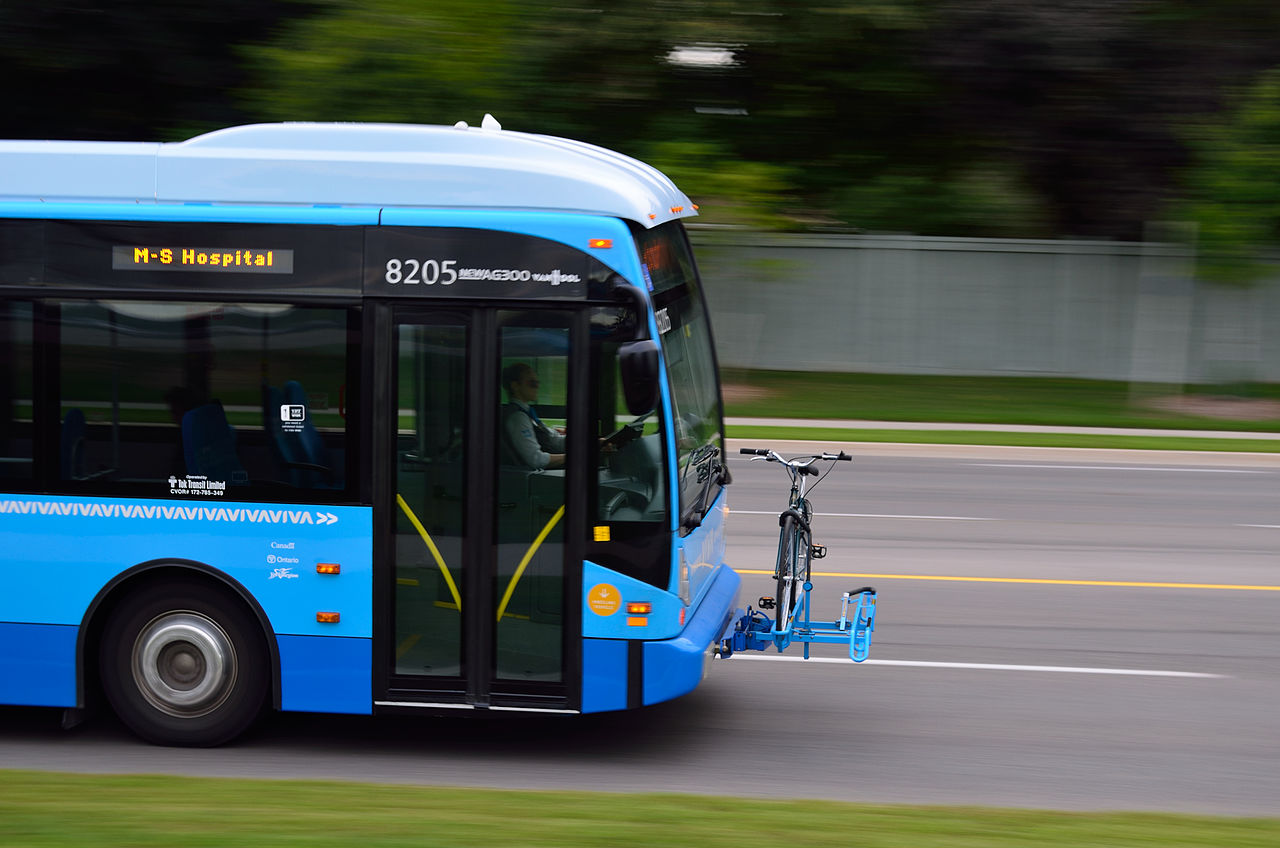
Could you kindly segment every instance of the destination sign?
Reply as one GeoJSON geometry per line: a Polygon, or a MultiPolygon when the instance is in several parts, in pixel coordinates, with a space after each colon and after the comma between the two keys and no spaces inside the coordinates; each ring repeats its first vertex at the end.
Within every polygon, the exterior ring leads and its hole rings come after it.
{"type": "Polygon", "coordinates": [[[293,274],[294,254],[293,249],[259,248],[156,246],[155,245],[133,246],[113,245],[112,250],[112,270],[139,270],[228,273],[279,274],[293,274]]]}
{"type": "Polygon", "coordinates": [[[514,232],[473,227],[421,226],[339,226],[299,224],[163,221],[0,220],[0,289],[31,285],[171,295],[176,284],[184,291],[226,298],[241,293],[257,297],[276,292],[284,298],[319,297],[421,299],[527,299],[568,301],[610,297],[619,273],[593,253],[607,249],[605,239],[575,237],[566,241],[514,232]]]}

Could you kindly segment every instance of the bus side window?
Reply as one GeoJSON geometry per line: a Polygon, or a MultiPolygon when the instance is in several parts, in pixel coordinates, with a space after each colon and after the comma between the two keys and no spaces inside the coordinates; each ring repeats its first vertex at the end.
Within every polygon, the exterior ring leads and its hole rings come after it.
{"type": "Polygon", "coordinates": [[[334,407],[348,378],[353,314],[349,309],[290,305],[192,302],[66,300],[50,304],[58,328],[59,409],[64,417],[61,476],[71,491],[177,497],[218,491],[221,498],[271,501],[294,500],[305,492],[328,500],[344,489],[347,423],[334,407]]]}
{"type": "Polygon", "coordinates": [[[33,318],[31,303],[0,301],[0,479],[12,481],[31,480],[33,474],[32,435],[33,421],[32,360],[33,318]]]}

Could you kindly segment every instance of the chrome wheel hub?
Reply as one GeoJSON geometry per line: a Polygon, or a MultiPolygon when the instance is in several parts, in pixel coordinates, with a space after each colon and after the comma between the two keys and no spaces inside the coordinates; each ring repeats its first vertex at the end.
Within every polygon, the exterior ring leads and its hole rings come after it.
{"type": "Polygon", "coordinates": [[[140,692],[152,706],[171,716],[186,718],[198,717],[212,712],[226,700],[232,690],[237,672],[235,650],[225,631],[214,621],[199,613],[183,611],[166,613],[154,619],[142,630],[134,644],[132,665],[134,680],[140,692]]]}

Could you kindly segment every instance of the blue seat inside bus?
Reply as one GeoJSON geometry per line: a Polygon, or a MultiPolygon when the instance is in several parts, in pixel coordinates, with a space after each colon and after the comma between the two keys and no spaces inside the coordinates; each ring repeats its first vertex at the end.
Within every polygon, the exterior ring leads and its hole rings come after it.
{"type": "Polygon", "coordinates": [[[221,402],[215,400],[187,412],[182,419],[184,457],[189,475],[206,476],[210,480],[223,481],[230,485],[246,485],[249,481],[248,475],[240,461],[237,453],[235,432],[228,422],[221,402]]]}

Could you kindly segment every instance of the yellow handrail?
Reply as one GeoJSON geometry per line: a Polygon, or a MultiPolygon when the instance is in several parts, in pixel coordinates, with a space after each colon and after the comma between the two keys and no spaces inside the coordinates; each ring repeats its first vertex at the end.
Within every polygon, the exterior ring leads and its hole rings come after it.
{"type": "Polygon", "coordinates": [[[565,506],[562,504],[535,539],[519,564],[505,592],[497,609],[496,621],[500,621],[513,594],[517,584],[528,564],[538,549],[565,513],[565,506]]]}
{"type": "Polygon", "coordinates": [[[397,493],[396,498],[398,505],[408,518],[428,547],[442,573],[454,600],[460,611],[461,607],[460,593],[444,560],[437,547],[424,527],[401,495],[397,493]]]}

